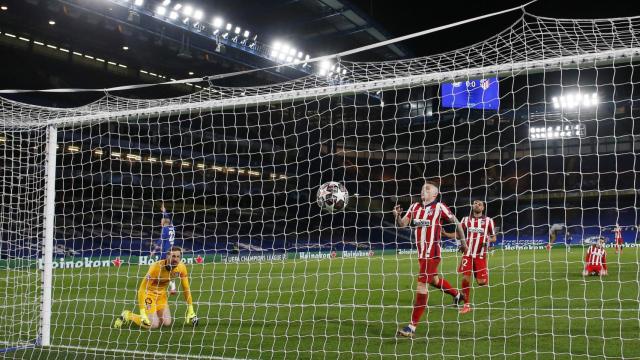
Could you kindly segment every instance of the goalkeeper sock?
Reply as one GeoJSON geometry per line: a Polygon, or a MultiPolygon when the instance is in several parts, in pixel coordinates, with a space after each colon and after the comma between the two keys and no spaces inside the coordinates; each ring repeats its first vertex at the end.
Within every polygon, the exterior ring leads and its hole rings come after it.
{"type": "Polygon", "coordinates": [[[417,325],[426,308],[427,298],[428,300],[428,294],[425,294],[417,293],[416,300],[414,304],[413,310],[412,312],[411,323],[414,327],[417,325]]]}
{"type": "Polygon", "coordinates": [[[444,292],[451,295],[451,296],[455,297],[458,295],[458,291],[454,288],[451,287],[450,283],[446,280],[442,278],[440,278],[438,283],[433,287],[435,287],[442,290],[444,292]]]}
{"type": "Polygon", "coordinates": [[[465,279],[463,279],[461,285],[462,289],[461,290],[465,297],[465,301],[464,299],[465,304],[467,304],[469,303],[470,293],[470,282],[465,279]]]}
{"type": "Polygon", "coordinates": [[[150,327],[142,323],[142,316],[139,315],[134,313],[131,313],[129,319],[130,320],[136,324],[138,326],[147,329],[150,327]]]}

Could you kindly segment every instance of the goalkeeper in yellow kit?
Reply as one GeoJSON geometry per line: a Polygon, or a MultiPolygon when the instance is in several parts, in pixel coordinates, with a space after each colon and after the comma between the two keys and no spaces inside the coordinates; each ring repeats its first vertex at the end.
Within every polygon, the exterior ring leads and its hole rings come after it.
{"type": "Polygon", "coordinates": [[[153,263],[150,267],[138,290],[138,302],[140,313],[139,315],[127,310],[123,311],[121,315],[117,317],[114,324],[114,328],[120,328],[131,321],[142,328],[153,329],[163,326],[170,326],[172,322],[171,315],[167,299],[167,288],[172,279],[179,277],[182,285],[184,297],[188,307],[185,323],[196,326],[198,320],[193,308],[192,300],[186,266],[181,262],[182,258],[182,249],[174,245],[167,254],[166,258],[153,263]]]}

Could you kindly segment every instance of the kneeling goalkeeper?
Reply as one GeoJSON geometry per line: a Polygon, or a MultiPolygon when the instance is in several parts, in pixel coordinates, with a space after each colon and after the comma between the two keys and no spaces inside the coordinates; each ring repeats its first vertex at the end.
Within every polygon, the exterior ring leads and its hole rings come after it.
{"type": "Polygon", "coordinates": [[[171,325],[172,319],[167,299],[167,288],[172,279],[180,277],[184,296],[188,307],[185,324],[197,325],[198,319],[194,312],[187,271],[185,264],[181,262],[182,258],[182,248],[175,246],[168,251],[165,259],[157,261],[151,265],[138,290],[138,302],[140,313],[139,315],[127,310],[123,311],[121,315],[117,317],[113,328],[120,328],[124,325],[132,322],[143,328],[152,329],[171,325]]]}

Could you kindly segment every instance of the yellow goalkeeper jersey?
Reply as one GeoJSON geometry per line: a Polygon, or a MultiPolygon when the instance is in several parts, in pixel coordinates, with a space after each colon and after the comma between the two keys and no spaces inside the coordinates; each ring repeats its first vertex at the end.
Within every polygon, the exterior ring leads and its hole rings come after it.
{"type": "Polygon", "coordinates": [[[191,296],[187,269],[184,263],[181,263],[170,271],[166,266],[166,260],[161,260],[152,264],[149,269],[139,288],[138,295],[142,300],[146,295],[151,294],[158,296],[162,296],[166,295],[167,289],[171,280],[179,277],[180,279],[185,299],[188,304],[192,304],[192,298],[191,296]]]}

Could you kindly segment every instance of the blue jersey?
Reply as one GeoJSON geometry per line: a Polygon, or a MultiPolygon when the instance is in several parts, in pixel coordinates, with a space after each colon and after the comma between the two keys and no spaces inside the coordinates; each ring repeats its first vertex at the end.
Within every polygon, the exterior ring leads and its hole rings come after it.
{"type": "Polygon", "coordinates": [[[174,244],[175,236],[175,229],[173,225],[162,226],[161,236],[160,240],[158,240],[156,244],[161,248],[161,259],[164,259],[171,248],[174,244]]]}
{"type": "MultiPolygon", "coordinates": [[[[161,250],[161,255],[160,259],[164,259],[171,248],[174,244],[175,236],[175,230],[174,226],[172,222],[170,224],[162,227],[160,240],[157,241],[156,244],[161,250]]],[[[163,211],[163,218],[169,219],[171,221],[171,216],[169,212],[163,211]]]]}

